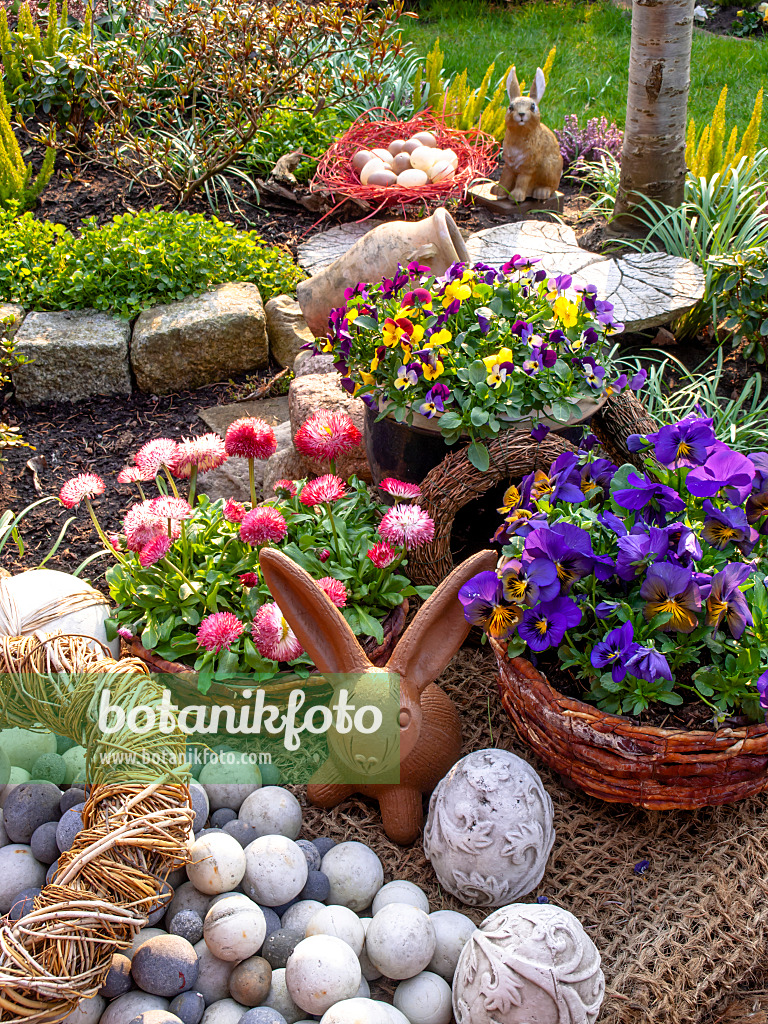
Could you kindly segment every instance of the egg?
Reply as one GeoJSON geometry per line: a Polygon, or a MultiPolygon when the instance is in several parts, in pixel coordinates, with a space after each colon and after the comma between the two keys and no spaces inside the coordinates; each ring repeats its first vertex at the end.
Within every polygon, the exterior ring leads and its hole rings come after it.
{"type": "Polygon", "coordinates": [[[410,154],[416,149],[422,146],[422,143],[418,139],[412,138],[405,142],[402,148],[402,152],[406,152],[410,154]]]}
{"type": "Polygon", "coordinates": [[[427,174],[422,170],[414,168],[404,171],[398,175],[397,180],[398,185],[411,188],[417,188],[427,184],[428,180],[427,174]]]}
{"type": "Polygon", "coordinates": [[[428,173],[431,167],[442,155],[441,151],[429,147],[421,146],[413,151],[410,156],[411,164],[413,167],[428,173]]]}
{"type": "Polygon", "coordinates": [[[447,181],[453,178],[455,174],[454,169],[448,161],[443,160],[439,160],[429,168],[428,173],[431,182],[436,184],[442,182],[447,181]]]}
{"type": "Polygon", "coordinates": [[[391,165],[393,157],[389,150],[381,148],[375,148],[371,151],[373,156],[379,159],[387,166],[391,165]]]}
{"type": "Polygon", "coordinates": [[[442,157],[450,162],[454,169],[457,169],[458,161],[458,156],[451,148],[440,151],[442,152],[442,157]]]}
{"type": "Polygon", "coordinates": [[[389,152],[392,156],[396,156],[402,151],[405,144],[406,140],[402,139],[394,139],[390,144],[388,148],[389,152]]]}
{"type": "Polygon", "coordinates": [[[413,137],[413,139],[419,141],[421,145],[432,148],[437,146],[437,141],[435,135],[427,131],[416,133],[413,137]]]}
{"type": "Polygon", "coordinates": [[[397,175],[392,171],[387,168],[379,169],[368,175],[366,184],[373,186],[387,187],[396,183],[397,179],[397,175]]]}
{"type": "Polygon", "coordinates": [[[373,153],[368,150],[359,150],[352,158],[352,167],[359,173],[366,164],[368,162],[373,158],[373,153]]]}
{"type": "Polygon", "coordinates": [[[393,171],[398,175],[412,167],[411,158],[409,153],[403,151],[399,153],[394,157],[392,167],[393,171]]]}
{"type": "Polygon", "coordinates": [[[377,171],[383,171],[387,169],[382,161],[375,157],[374,157],[365,164],[360,173],[360,179],[363,184],[367,184],[369,176],[377,171]]]}

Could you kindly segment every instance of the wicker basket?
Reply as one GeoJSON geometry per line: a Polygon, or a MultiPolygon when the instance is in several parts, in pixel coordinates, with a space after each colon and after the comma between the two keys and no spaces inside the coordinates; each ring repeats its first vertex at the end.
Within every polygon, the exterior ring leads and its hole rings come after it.
{"type": "Polygon", "coordinates": [[[537,753],[548,766],[589,795],[614,803],[625,803],[653,810],[689,809],[734,802],[768,790],[768,724],[708,731],[665,728],[636,725],[628,718],[607,713],[556,691],[541,673],[523,658],[508,659],[504,644],[490,640],[499,666],[499,686],[502,703],[520,738],[537,753]]]}

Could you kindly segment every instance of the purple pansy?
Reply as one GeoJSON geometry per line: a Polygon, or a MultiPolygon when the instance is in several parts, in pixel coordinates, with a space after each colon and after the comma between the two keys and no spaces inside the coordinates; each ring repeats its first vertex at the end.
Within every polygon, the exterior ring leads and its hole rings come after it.
{"type": "MultiPolygon", "coordinates": [[[[548,527],[533,529],[526,538],[524,552],[524,564],[540,558],[550,561],[554,566],[565,593],[569,591],[574,582],[590,574],[594,567],[594,559],[569,544],[565,537],[548,527]]],[[[574,527],[579,533],[578,527],[574,527]]]]}
{"type": "Polygon", "coordinates": [[[466,621],[482,627],[492,638],[503,639],[508,636],[519,618],[520,613],[517,607],[506,605],[503,601],[501,582],[494,571],[485,571],[476,575],[461,587],[458,596],[463,606],[466,621]]]}
{"type": "Polygon", "coordinates": [[[518,634],[533,651],[541,652],[551,647],[557,647],[561,642],[567,630],[580,622],[583,614],[574,601],[564,597],[559,597],[551,601],[542,603],[535,608],[528,609],[524,612],[522,620],[518,626],[518,634]]]}
{"type": "Polygon", "coordinates": [[[542,423],[537,423],[533,428],[530,435],[532,439],[539,443],[543,441],[550,431],[550,428],[546,425],[542,423]]]}
{"type": "Polygon", "coordinates": [[[552,562],[546,559],[536,559],[524,565],[517,558],[507,563],[501,571],[502,594],[509,603],[534,605],[541,601],[553,600],[560,593],[560,582],[557,577],[557,572],[552,562]]]}
{"type": "Polygon", "coordinates": [[[647,439],[654,444],[654,453],[657,460],[664,466],[702,466],[716,442],[712,418],[698,418],[689,416],[675,424],[664,426],[657,432],[647,435],[647,439]]]}
{"type": "Polygon", "coordinates": [[[688,568],[667,563],[651,565],[640,589],[640,595],[646,602],[642,613],[648,622],[660,614],[671,613],[671,619],[660,628],[665,631],[692,632],[698,622],[698,614],[701,608],[701,597],[699,589],[692,579],[692,571],[688,568]]]}
{"type": "Polygon", "coordinates": [[[768,670],[765,670],[760,676],[757,681],[757,688],[760,698],[760,706],[764,709],[768,709],[768,670]]]}
{"type": "Polygon", "coordinates": [[[710,591],[706,604],[706,623],[716,631],[725,617],[733,637],[738,640],[742,635],[746,626],[752,625],[753,620],[744,594],[739,588],[748,578],[754,570],[753,566],[743,563],[731,563],[712,578],[710,591]]]}
{"type": "Polygon", "coordinates": [[[701,533],[702,539],[718,550],[723,551],[732,543],[738,547],[744,554],[748,554],[755,545],[751,538],[752,531],[748,522],[745,512],[739,508],[728,507],[721,509],[714,506],[710,500],[706,499],[703,503],[703,510],[705,514],[705,521],[701,533]]]}
{"type": "Polygon", "coordinates": [[[756,471],[754,465],[746,456],[734,451],[720,442],[716,442],[705,463],[689,472],[686,479],[686,486],[693,496],[701,498],[714,497],[722,488],[733,503],[741,504],[751,492],[756,471]]]}
{"type": "Polygon", "coordinates": [[[647,566],[665,557],[669,549],[669,540],[666,530],[653,527],[648,527],[646,532],[631,533],[618,539],[617,544],[619,552],[616,561],[616,575],[627,583],[636,579],[647,566]]]}
{"type": "Polygon", "coordinates": [[[630,472],[627,478],[628,488],[617,489],[612,495],[617,504],[624,508],[635,511],[639,511],[650,505],[655,510],[662,510],[675,513],[683,511],[687,507],[676,491],[670,487],[652,480],[644,474],[630,472]]]}
{"type": "Polygon", "coordinates": [[[672,673],[666,658],[662,653],[651,647],[641,647],[628,660],[628,672],[638,678],[653,682],[664,679],[672,682],[672,673]]]}
{"type": "Polygon", "coordinates": [[[626,622],[621,626],[613,629],[599,642],[593,647],[590,657],[591,664],[597,668],[610,668],[613,681],[617,683],[622,681],[627,673],[627,660],[638,650],[639,646],[634,640],[634,628],[631,622],[626,622]]]}

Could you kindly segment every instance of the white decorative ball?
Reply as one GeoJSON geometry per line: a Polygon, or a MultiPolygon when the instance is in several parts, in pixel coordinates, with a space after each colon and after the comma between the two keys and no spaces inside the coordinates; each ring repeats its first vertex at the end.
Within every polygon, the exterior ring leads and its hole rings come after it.
{"type": "Polygon", "coordinates": [[[244,850],[236,839],[223,832],[205,834],[190,845],[187,872],[188,878],[199,891],[209,895],[213,895],[234,889],[242,881],[246,868],[246,856],[244,850]]]}
{"type": "Polygon", "coordinates": [[[356,152],[353,156],[351,162],[354,169],[359,173],[370,160],[374,158],[374,155],[371,151],[363,149],[356,152]]]}
{"type": "MultiPolygon", "coordinates": [[[[10,765],[22,768],[30,772],[37,759],[44,754],[57,753],[57,741],[53,732],[47,731],[30,730],[18,728],[0,729],[0,748],[7,756],[10,765]]],[[[6,784],[10,780],[6,775],[3,780],[6,784]]]]}
{"type": "Polygon", "coordinates": [[[253,955],[262,947],[266,934],[266,922],[263,911],[254,903],[236,895],[216,903],[210,908],[205,918],[203,935],[208,948],[220,959],[227,961],[241,961],[253,955]]]}
{"type": "Polygon", "coordinates": [[[361,998],[355,997],[338,1002],[325,1012],[321,1019],[320,1024],[391,1024],[391,1017],[380,1004],[368,998],[361,998]]]}
{"type": "Polygon", "coordinates": [[[376,914],[367,928],[365,948],[370,962],[387,978],[401,980],[413,977],[423,971],[429,963],[435,950],[436,940],[435,931],[429,916],[421,910],[404,904],[388,904],[376,914]]]}
{"type": "Polygon", "coordinates": [[[170,1003],[168,999],[146,993],[136,989],[119,996],[110,1002],[102,1014],[100,1020],[100,1024],[129,1024],[137,1015],[152,1010],[167,1010],[170,1003]]]}
{"type": "Polygon", "coordinates": [[[357,957],[351,947],[340,939],[331,936],[317,935],[302,940],[288,959],[286,966],[286,982],[289,994],[296,1004],[308,1013],[317,1015],[322,1014],[338,1001],[353,998],[359,987],[362,974],[357,957]]]}
{"type": "Polygon", "coordinates": [[[437,146],[437,142],[436,136],[431,132],[427,131],[423,131],[415,134],[412,138],[417,141],[423,146],[432,148],[437,146]]]}
{"type": "Polygon", "coordinates": [[[62,757],[66,767],[65,784],[77,784],[86,782],[86,751],[83,746],[78,745],[66,750],[62,757]]]}
{"type": "Polygon", "coordinates": [[[271,985],[269,992],[262,1005],[273,1009],[282,1014],[288,1024],[295,1024],[304,1017],[304,1011],[296,1005],[288,990],[286,982],[286,968],[272,970],[271,985]]]}
{"type": "Polygon", "coordinates": [[[0,848],[0,914],[6,914],[11,908],[18,893],[23,889],[44,886],[47,868],[34,857],[29,846],[24,844],[10,844],[0,848]]]}
{"type": "Polygon", "coordinates": [[[252,793],[244,800],[238,815],[240,821],[257,829],[257,836],[274,835],[282,835],[292,840],[296,839],[301,831],[302,821],[301,807],[295,796],[287,790],[278,786],[266,786],[252,793]]]}
{"type": "Polygon", "coordinates": [[[391,1004],[379,1000],[375,1001],[384,1008],[388,1016],[390,1024],[410,1024],[410,1022],[401,1011],[391,1004]]]}
{"type": "Polygon", "coordinates": [[[578,920],[566,910],[547,904],[517,904],[501,908],[486,918],[462,951],[453,982],[453,1009],[457,1024],[516,1024],[520,1021],[592,1024],[597,1018],[604,995],[605,984],[598,951],[578,920]],[[498,1010],[503,1004],[510,1008],[503,1014],[498,1010]]]}
{"type": "Polygon", "coordinates": [[[441,977],[436,974],[426,971],[399,984],[393,996],[394,1005],[405,1015],[412,1024],[450,1024],[452,1016],[451,986],[441,977]]]}
{"type": "Polygon", "coordinates": [[[420,887],[406,880],[398,879],[384,885],[379,891],[373,901],[371,910],[374,916],[385,906],[392,903],[405,904],[418,908],[429,914],[429,902],[427,897],[420,887]]]}
{"type": "MultiPolygon", "coordinates": [[[[364,945],[363,949],[359,956],[359,959],[363,976],[369,982],[376,980],[382,976],[380,971],[370,962],[364,945]]],[[[372,919],[369,917],[358,918],[367,935],[367,929],[372,919]]]]}
{"type": "Polygon", "coordinates": [[[229,998],[225,998],[209,1005],[204,1012],[202,1019],[201,1024],[237,1024],[241,1017],[247,1012],[248,1008],[238,1003],[233,999],[229,998]]]}
{"type": "Polygon", "coordinates": [[[323,908],[315,913],[307,925],[305,932],[306,937],[317,935],[327,935],[336,937],[347,943],[353,950],[356,956],[360,956],[365,940],[365,930],[358,917],[352,910],[340,905],[332,905],[323,908]]]}
{"type": "Polygon", "coordinates": [[[338,844],[326,853],[321,863],[321,871],[328,877],[330,885],[329,904],[339,904],[359,913],[367,909],[383,884],[383,867],[377,855],[369,847],[362,843],[352,841],[338,844]]]}
{"type": "Polygon", "coordinates": [[[402,172],[397,176],[397,184],[403,187],[414,188],[421,187],[427,184],[428,180],[427,175],[423,170],[413,168],[402,172]]]}
{"type": "Polygon", "coordinates": [[[219,760],[210,761],[203,766],[198,779],[199,784],[203,785],[208,798],[211,812],[223,808],[229,808],[237,812],[246,798],[261,786],[261,775],[258,767],[248,761],[248,755],[233,751],[224,751],[219,756],[219,760]]]}
{"type": "Polygon", "coordinates": [[[246,867],[243,887],[247,895],[259,904],[271,907],[283,905],[296,897],[306,884],[308,873],[307,861],[302,850],[293,840],[281,835],[267,835],[256,839],[245,848],[246,867]]]}
{"type": "Polygon", "coordinates": [[[98,1024],[99,1021],[107,1005],[107,1001],[102,997],[98,995],[88,998],[82,998],[78,1004],[60,1024],[98,1024]]]}
{"type": "Polygon", "coordinates": [[[536,772],[524,760],[505,750],[487,749],[469,754],[457,762],[436,788],[431,798],[424,838],[424,850],[442,886],[465,903],[474,906],[496,906],[517,900],[531,892],[541,881],[555,838],[552,802],[536,772]]]}
{"type": "Polygon", "coordinates": [[[477,926],[466,916],[457,912],[444,910],[434,912],[429,915],[436,933],[436,945],[434,953],[427,970],[444,978],[449,984],[452,982],[458,960],[464,946],[474,932],[477,926]]]}
{"type": "Polygon", "coordinates": [[[439,160],[432,164],[428,171],[429,179],[434,183],[451,180],[455,175],[455,170],[449,162],[443,160],[439,160]]]}
{"type": "Polygon", "coordinates": [[[402,139],[395,139],[389,144],[388,149],[390,154],[394,157],[398,155],[402,151],[405,144],[406,140],[402,139]]]}

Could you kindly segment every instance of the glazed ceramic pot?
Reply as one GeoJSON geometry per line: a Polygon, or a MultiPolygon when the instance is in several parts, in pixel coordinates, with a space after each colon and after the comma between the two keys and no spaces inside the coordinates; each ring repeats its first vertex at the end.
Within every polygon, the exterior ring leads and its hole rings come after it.
{"type": "Polygon", "coordinates": [[[344,291],[360,282],[378,283],[384,278],[392,278],[399,264],[403,266],[415,260],[428,267],[436,274],[442,274],[456,261],[469,261],[469,255],[460,232],[454,221],[444,208],[438,208],[431,217],[417,222],[394,221],[377,226],[352,245],[346,253],[325,269],[299,284],[297,288],[297,298],[307,324],[315,337],[325,336],[328,329],[328,317],[331,310],[344,304],[344,291]]]}

